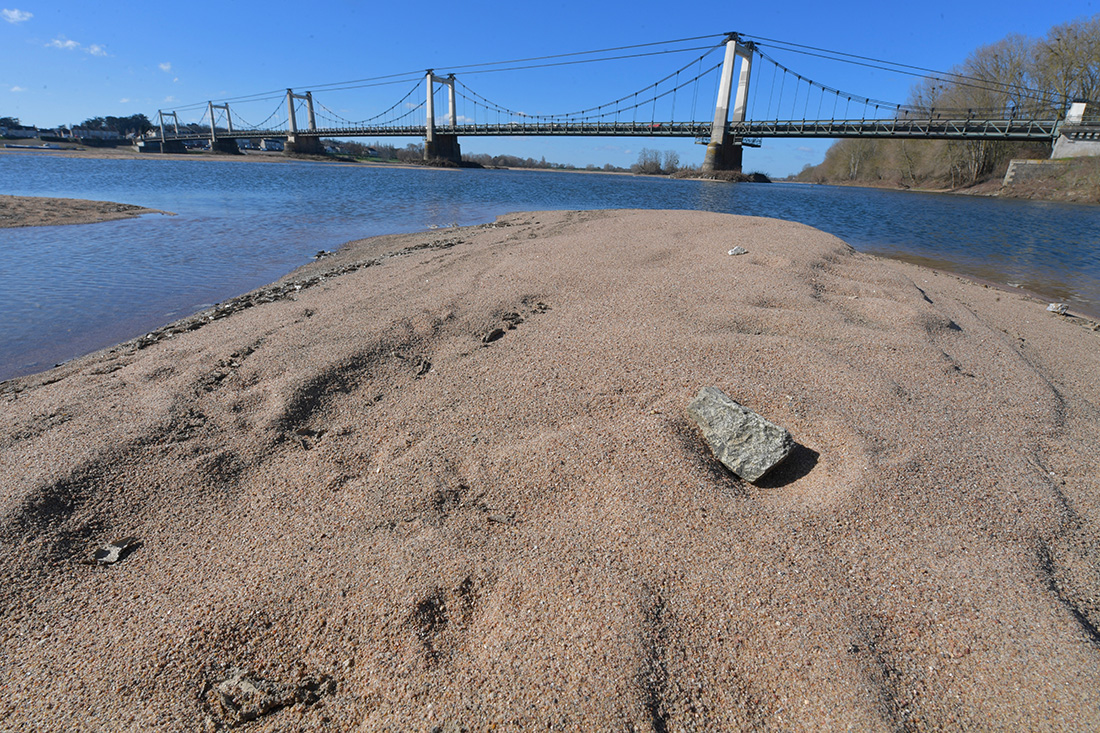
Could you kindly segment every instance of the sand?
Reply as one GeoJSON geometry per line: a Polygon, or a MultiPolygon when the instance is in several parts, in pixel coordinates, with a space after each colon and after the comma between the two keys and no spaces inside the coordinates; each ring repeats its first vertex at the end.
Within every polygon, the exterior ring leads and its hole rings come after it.
{"type": "Polygon", "coordinates": [[[1045,313],[1045,304],[910,265],[861,255],[833,236],[790,222],[693,212],[544,212],[508,215],[489,225],[358,241],[263,291],[157,334],[0,387],[0,675],[0,730],[131,731],[565,730],[1082,730],[1100,727],[1100,336],[1088,321],[1045,313]],[[713,385],[791,432],[799,446],[789,462],[755,486],[739,480],[713,460],[684,408],[702,385],[713,385]],[[94,551],[121,536],[141,542],[114,565],[95,564],[94,551]]]}
{"type": "Polygon", "coordinates": [[[113,220],[135,218],[142,215],[155,213],[173,215],[169,212],[145,208],[140,206],[112,202],[75,199],[15,196],[0,194],[0,228],[6,228],[94,223],[113,220]]]}

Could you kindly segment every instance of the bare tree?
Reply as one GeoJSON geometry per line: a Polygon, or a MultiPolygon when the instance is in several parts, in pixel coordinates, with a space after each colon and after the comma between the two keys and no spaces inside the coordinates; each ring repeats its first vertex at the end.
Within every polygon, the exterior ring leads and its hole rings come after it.
{"type": "Polygon", "coordinates": [[[680,163],[679,154],[673,150],[666,150],[663,154],[663,172],[667,174],[675,173],[679,169],[680,163]]]}
{"type": "Polygon", "coordinates": [[[1100,102],[1100,13],[1090,18],[1077,19],[1051,28],[1045,37],[1036,43],[1032,62],[1037,82],[1056,104],[1075,99],[1082,99],[1100,102]]]}
{"type": "Polygon", "coordinates": [[[660,152],[647,148],[642,148],[638,156],[637,162],[631,169],[635,174],[654,175],[658,175],[662,173],[660,152]]]}

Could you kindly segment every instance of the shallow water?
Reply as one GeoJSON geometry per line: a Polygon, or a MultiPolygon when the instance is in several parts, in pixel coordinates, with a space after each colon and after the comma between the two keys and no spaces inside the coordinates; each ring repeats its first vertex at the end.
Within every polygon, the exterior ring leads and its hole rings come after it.
{"type": "Polygon", "coordinates": [[[99,224],[0,230],[0,380],[49,368],[54,363],[130,338],[279,277],[321,251],[361,237],[491,221],[498,214],[521,210],[631,208],[689,209],[775,217],[807,223],[841,237],[861,251],[900,257],[1002,283],[1017,285],[1094,313],[1100,310],[1100,207],[794,184],[747,185],[557,172],[406,169],[295,162],[153,158],[146,160],[70,159],[40,155],[0,155],[0,193],[109,200],[177,212],[175,217],[154,216],[99,224]]]}

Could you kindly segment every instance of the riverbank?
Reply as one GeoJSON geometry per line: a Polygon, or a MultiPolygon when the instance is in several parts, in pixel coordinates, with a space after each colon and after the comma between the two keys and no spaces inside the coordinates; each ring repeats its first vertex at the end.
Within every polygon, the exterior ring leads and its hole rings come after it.
{"type": "Polygon", "coordinates": [[[954,188],[931,188],[911,187],[887,180],[865,181],[837,180],[789,180],[788,182],[812,185],[828,185],[924,193],[939,193],[1080,204],[1093,205],[1100,204],[1100,158],[1066,159],[1063,164],[1045,169],[1043,175],[1030,176],[1025,180],[1004,184],[1004,171],[988,179],[971,185],[954,188]]]}
{"type": "Polygon", "coordinates": [[[17,730],[213,730],[255,717],[249,730],[615,728],[801,729],[1086,728],[1100,724],[1098,466],[1099,335],[1031,300],[909,265],[861,255],[833,236],[789,222],[693,212],[523,212],[483,225],[358,241],[268,287],[167,330],[1,386],[0,668],[7,685],[0,716],[17,730]],[[713,461],[683,408],[703,385],[715,385],[791,432],[799,446],[789,463],[758,486],[742,482],[713,461]],[[122,537],[113,560],[100,564],[95,552],[122,537]]]}
{"type": "Polygon", "coordinates": [[[995,195],[1014,198],[1061,202],[1100,205],[1100,158],[1085,157],[1058,161],[1057,165],[1045,166],[1043,174],[1026,178],[1000,187],[995,195]]]}
{"type": "Polygon", "coordinates": [[[0,194],[0,228],[86,224],[122,219],[129,219],[148,214],[175,215],[169,212],[134,205],[103,201],[61,198],[16,196],[0,194]]]}

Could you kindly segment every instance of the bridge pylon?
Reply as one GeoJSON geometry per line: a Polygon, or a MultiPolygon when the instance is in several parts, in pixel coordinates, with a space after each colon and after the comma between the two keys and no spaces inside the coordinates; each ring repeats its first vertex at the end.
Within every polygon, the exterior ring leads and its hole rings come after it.
{"type": "Polygon", "coordinates": [[[448,87],[448,124],[452,130],[457,124],[455,97],[455,78],[452,73],[447,77],[435,76],[431,68],[426,73],[426,123],[424,153],[424,160],[441,159],[456,163],[461,163],[461,152],[456,133],[439,133],[435,129],[434,92],[436,82],[448,87]]]}
{"type": "Polygon", "coordinates": [[[733,91],[732,80],[737,58],[741,59],[737,89],[732,111],[732,123],[740,123],[745,120],[754,46],[751,42],[742,42],[738,34],[732,32],[727,38],[711,137],[701,171],[742,171],[742,138],[730,136],[731,115],[730,110],[730,99],[733,91]]]}
{"type": "Polygon", "coordinates": [[[234,154],[240,154],[240,150],[233,135],[232,121],[228,103],[220,105],[214,105],[212,101],[208,101],[208,111],[210,122],[210,146],[212,151],[234,154]],[[216,132],[214,113],[214,109],[225,109],[228,134],[228,136],[219,139],[216,132]]]}
{"type": "Polygon", "coordinates": [[[174,128],[174,133],[178,138],[179,132],[178,117],[176,112],[165,112],[158,109],[158,116],[160,143],[159,153],[185,153],[186,149],[183,143],[177,139],[167,140],[165,133],[165,118],[172,117],[174,128]]]}
{"type": "Polygon", "coordinates": [[[294,101],[296,99],[305,100],[307,105],[307,122],[309,131],[317,131],[311,92],[307,91],[304,95],[296,94],[288,87],[287,92],[288,120],[288,132],[284,152],[288,154],[294,153],[303,154],[323,154],[323,149],[319,137],[299,135],[296,119],[294,101]]]}

